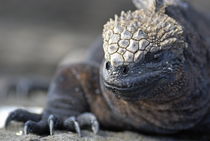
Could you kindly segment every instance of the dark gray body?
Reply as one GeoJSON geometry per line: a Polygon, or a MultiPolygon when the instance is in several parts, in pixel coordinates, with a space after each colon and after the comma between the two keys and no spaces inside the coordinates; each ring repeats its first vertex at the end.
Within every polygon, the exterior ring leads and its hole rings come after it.
{"type": "MultiPolygon", "coordinates": [[[[207,116],[209,112],[209,100],[210,96],[209,89],[209,77],[208,72],[210,69],[208,61],[209,59],[209,52],[208,37],[210,37],[208,23],[202,15],[190,8],[186,11],[183,9],[177,9],[177,7],[168,7],[167,13],[185,26],[185,34],[187,39],[190,44],[194,44],[186,52],[189,59],[195,68],[194,72],[189,71],[189,73],[195,73],[195,80],[200,77],[201,80],[196,84],[192,84],[191,89],[184,89],[180,92],[184,95],[176,98],[178,100],[170,101],[166,103],[160,103],[149,101],[125,101],[119,98],[103,89],[103,84],[99,85],[100,77],[100,67],[103,68],[103,54],[101,41],[94,47],[88,57],[89,61],[84,63],[71,65],[64,68],[61,68],[52,84],[50,93],[49,94],[49,99],[47,111],[51,113],[60,115],[62,111],[67,116],[78,114],[84,112],[90,111],[96,115],[102,126],[107,127],[110,129],[121,129],[125,130],[130,129],[148,132],[163,133],[172,133],[183,130],[203,130],[210,131],[210,127],[206,128],[206,123],[210,122],[210,117],[207,116]],[[79,94],[74,91],[75,87],[80,87],[81,93],[79,94]],[[64,93],[64,88],[56,88],[65,85],[69,89],[64,93]],[[61,79],[63,75],[63,79],[68,80],[61,83],[56,80],[61,79]],[[83,80],[83,73],[87,76],[87,80],[83,80]],[[66,110],[58,105],[63,105],[67,106],[66,110]],[[75,79],[76,75],[80,76],[76,81],[71,79],[75,79]],[[75,70],[75,74],[71,74],[75,66],[75,70]],[[81,99],[77,99],[74,97],[80,97],[81,99]],[[74,105],[69,104],[74,101],[74,105]],[[201,74],[204,76],[196,76],[201,74]],[[63,98],[61,94],[65,94],[63,98]],[[82,99],[83,95],[86,99],[82,99]],[[61,99],[65,98],[65,102],[61,99]],[[85,108],[89,106],[89,110],[85,108]],[[70,73],[66,70],[72,71],[70,73]],[[61,111],[57,108],[63,109],[61,111]],[[194,61],[193,58],[197,58],[194,61]],[[74,85],[70,85],[74,82],[74,85]]],[[[185,81],[191,81],[190,79],[185,81]]]]}

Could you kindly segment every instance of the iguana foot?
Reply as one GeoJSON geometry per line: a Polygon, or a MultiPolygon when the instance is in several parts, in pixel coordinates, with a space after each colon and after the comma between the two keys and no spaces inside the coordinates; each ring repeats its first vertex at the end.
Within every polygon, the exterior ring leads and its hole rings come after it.
{"type": "Polygon", "coordinates": [[[41,119],[41,115],[28,112],[28,111],[20,109],[18,109],[11,113],[10,114],[7,119],[5,125],[6,129],[11,121],[16,121],[23,122],[25,123],[24,128],[24,134],[27,134],[32,133],[41,135],[46,134],[54,135],[54,130],[61,130],[76,131],[76,132],[81,138],[81,128],[84,128],[89,127],[92,129],[93,133],[97,134],[99,130],[99,124],[94,114],[90,113],[85,113],[78,116],[77,117],[73,116],[70,117],[65,119],[61,118],[59,118],[53,115],[49,115],[48,119],[41,119]]]}
{"type": "MultiPolygon", "coordinates": [[[[95,115],[91,113],[84,113],[76,117],[74,116],[72,116],[66,119],[62,122],[62,129],[73,131],[77,131],[76,132],[80,137],[82,137],[81,130],[81,128],[90,127],[94,134],[97,134],[99,130],[99,124],[95,115]]],[[[48,119],[49,131],[50,135],[53,135],[54,133],[54,129],[55,131],[58,126],[59,128],[58,124],[58,120],[59,121],[55,116],[51,115],[50,115],[48,119]],[[54,125],[57,124],[56,126],[54,125]]]]}

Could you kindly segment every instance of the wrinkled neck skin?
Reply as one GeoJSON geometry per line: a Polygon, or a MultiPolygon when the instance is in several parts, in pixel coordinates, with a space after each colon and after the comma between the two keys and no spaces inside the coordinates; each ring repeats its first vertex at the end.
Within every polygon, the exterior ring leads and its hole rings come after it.
{"type": "Polygon", "coordinates": [[[101,87],[105,98],[110,107],[114,112],[118,116],[123,119],[127,122],[134,121],[135,125],[132,125],[136,128],[140,128],[137,123],[141,124],[143,120],[149,124],[156,127],[174,132],[191,128],[200,122],[205,115],[208,109],[209,97],[206,90],[208,89],[206,84],[204,80],[201,75],[194,74],[193,66],[193,63],[185,62],[189,67],[185,68],[179,81],[177,81],[177,88],[170,89],[170,88],[161,89],[154,92],[153,97],[149,97],[145,99],[141,99],[135,100],[136,99],[127,100],[117,95],[110,91],[105,88],[102,75],[103,74],[101,70],[101,87]]]}

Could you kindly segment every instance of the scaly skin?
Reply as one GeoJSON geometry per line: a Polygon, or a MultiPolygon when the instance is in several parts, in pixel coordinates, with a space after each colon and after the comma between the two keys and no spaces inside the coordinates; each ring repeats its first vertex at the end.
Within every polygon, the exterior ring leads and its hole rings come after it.
{"type": "Polygon", "coordinates": [[[75,64],[59,68],[51,84],[48,96],[48,104],[41,118],[37,114],[35,119],[32,113],[16,111],[10,114],[6,126],[12,120],[26,122],[24,131],[39,134],[53,134],[53,129],[75,130],[80,134],[79,125],[82,129],[85,123],[90,126],[95,133],[97,133],[98,125],[98,120],[102,128],[114,130],[134,130],[140,132],[163,134],[170,134],[185,131],[191,133],[209,133],[210,129],[210,112],[209,108],[210,92],[209,87],[210,69],[208,61],[210,57],[209,45],[207,39],[209,31],[202,32],[202,29],[209,29],[208,24],[205,19],[188,5],[178,0],[134,0],[134,3],[139,10],[132,12],[122,12],[121,16],[115,16],[115,20],[110,20],[104,27],[103,33],[105,58],[102,61],[102,55],[96,55],[102,48],[101,44],[96,47],[86,63],[75,64]],[[20,120],[21,114],[25,115],[26,118],[20,120]],[[94,114],[82,114],[88,112],[94,114]],[[203,27],[198,27],[200,23],[203,27]]]}

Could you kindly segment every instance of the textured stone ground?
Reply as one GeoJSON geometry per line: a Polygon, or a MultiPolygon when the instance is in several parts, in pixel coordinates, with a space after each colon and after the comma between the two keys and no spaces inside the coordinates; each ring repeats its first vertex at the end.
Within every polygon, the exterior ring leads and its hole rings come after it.
{"type": "MultiPolygon", "coordinates": [[[[0,140],[3,141],[188,141],[188,140],[182,139],[175,139],[159,137],[150,137],[135,133],[129,132],[113,132],[101,131],[100,130],[99,135],[95,135],[92,133],[88,131],[82,131],[83,137],[79,137],[77,134],[70,132],[56,132],[55,135],[42,137],[34,135],[25,135],[19,136],[21,135],[16,135],[15,131],[11,131],[0,130],[0,140]]],[[[193,141],[191,140],[189,140],[189,141],[193,141]]]]}

